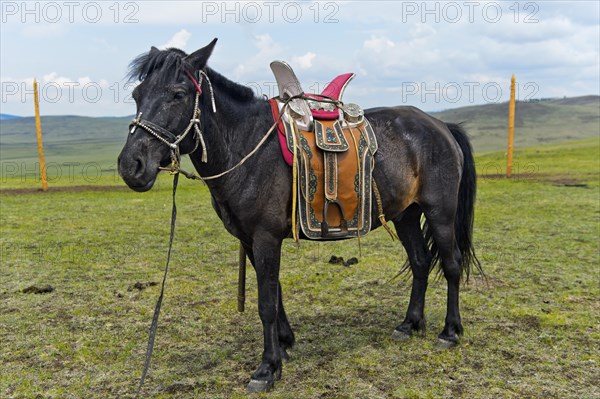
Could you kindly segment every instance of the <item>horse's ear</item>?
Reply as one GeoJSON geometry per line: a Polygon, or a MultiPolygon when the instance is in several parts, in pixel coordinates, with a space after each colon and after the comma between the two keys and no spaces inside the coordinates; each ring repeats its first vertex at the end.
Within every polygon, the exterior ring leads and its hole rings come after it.
{"type": "Polygon", "coordinates": [[[216,44],[217,37],[206,46],[200,49],[185,57],[185,61],[194,66],[195,69],[202,69],[206,65],[209,58],[216,44]]]}
{"type": "Polygon", "coordinates": [[[150,50],[149,54],[152,55],[158,52],[160,52],[160,50],[154,46],[152,46],[150,50]]]}

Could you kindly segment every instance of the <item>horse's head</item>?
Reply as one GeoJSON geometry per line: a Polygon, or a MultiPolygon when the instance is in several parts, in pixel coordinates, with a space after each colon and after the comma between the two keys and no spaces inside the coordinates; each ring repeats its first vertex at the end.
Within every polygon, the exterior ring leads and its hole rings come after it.
{"type": "Polygon", "coordinates": [[[118,172],[125,182],[132,190],[143,192],[150,189],[155,182],[160,166],[167,166],[171,161],[172,151],[177,151],[183,155],[194,151],[198,144],[194,129],[190,124],[194,114],[197,89],[194,76],[205,67],[215,45],[217,38],[208,45],[189,55],[178,49],[159,50],[153,46],[149,52],[137,57],[130,65],[130,79],[139,79],[140,83],[132,92],[137,107],[136,118],[132,123],[125,145],[118,158],[118,172]],[[189,126],[192,130],[179,142],[175,144],[189,126]]]}

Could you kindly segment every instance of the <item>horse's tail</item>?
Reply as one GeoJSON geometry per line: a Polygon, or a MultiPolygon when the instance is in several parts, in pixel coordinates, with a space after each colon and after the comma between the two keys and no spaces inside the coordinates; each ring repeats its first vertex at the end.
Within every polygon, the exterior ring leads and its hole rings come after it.
{"type": "MultiPolygon", "coordinates": [[[[461,274],[468,279],[473,265],[478,270],[481,275],[484,275],[481,265],[475,253],[472,240],[472,236],[474,217],[474,208],[476,196],[476,174],[472,148],[467,135],[461,125],[457,124],[447,123],[449,129],[460,148],[463,154],[463,168],[462,175],[459,187],[457,210],[455,218],[455,238],[462,257],[461,266],[461,274]]],[[[425,222],[424,229],[425,237],[431,250],[433,256],[431,264],[431,269],[439,262],[439,254],[437,248],[433,239],[431,230],[425,222]]]]}

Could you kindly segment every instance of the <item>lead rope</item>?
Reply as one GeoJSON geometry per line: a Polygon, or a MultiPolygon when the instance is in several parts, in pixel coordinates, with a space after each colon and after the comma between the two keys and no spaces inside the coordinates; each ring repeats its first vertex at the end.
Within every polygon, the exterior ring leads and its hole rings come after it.
{"type": "Polygon", "coordinates": [[[145,360],[143,371],[141,377],[136,394],[136,398],[138,398],[140,394],[143,385],[150,365],[159,317],[164,293],[165,284],[167,276],[171,254],[174,235],[177,211],[176,204],[176,191],[178,183],[179,174],[175,173],[173,181],[172,208],[169,244],[167,256],[160,294],[157,302],[155,308],[152,321],[150,328],[145,360]]]}

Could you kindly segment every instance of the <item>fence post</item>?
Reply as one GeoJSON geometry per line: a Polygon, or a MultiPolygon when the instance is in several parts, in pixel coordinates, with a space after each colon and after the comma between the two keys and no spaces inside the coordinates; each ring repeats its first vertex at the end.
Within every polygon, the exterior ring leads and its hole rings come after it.
{"type": "Polygon", "coordinates": [[[515,107],[515,75],[513,74],[511,78],[511,86],[509,108],[508,140],[507,166],[506,173],[506,177],[510,178],[512,174],[513,153],[514,135],[514,129],[515,107]]]}
{"type": "Polygon", "coordinates": [[[41,123],[39,107],[39,103],[38,88],[37,82],[34,78],[33,87],[34,85],[35,120],[36,124],[36,133],[37,137],[38,151],[40,163],[40,172],[42,183],[42,191],[46,192],[48,187],[47,182],[47,178],[44,157],[42,139],[41,123]]]}

